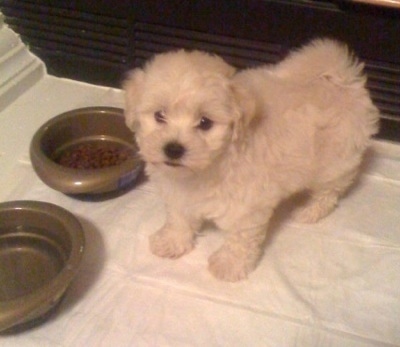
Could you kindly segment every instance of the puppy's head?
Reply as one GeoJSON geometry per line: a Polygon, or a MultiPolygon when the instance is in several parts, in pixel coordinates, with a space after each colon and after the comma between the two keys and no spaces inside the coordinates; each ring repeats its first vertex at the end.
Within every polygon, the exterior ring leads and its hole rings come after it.
{"type": "Polygon", "coordinates": [[[181,50],[158,55],[141,69],[133,70],[124,84],[126,103],[125,117],[128,127],[135,132],[141,155],[151,169],[162,170],[170,172],[196,172],[206,169],[229,147],[232,141],[236,141],[240,138],[239,134],[250,120],[249,99],[243,90],[232,84],[231,78],[235,72],[234,68],[224,62],[221,58],[197,51],[189,52],[181,50]]]}

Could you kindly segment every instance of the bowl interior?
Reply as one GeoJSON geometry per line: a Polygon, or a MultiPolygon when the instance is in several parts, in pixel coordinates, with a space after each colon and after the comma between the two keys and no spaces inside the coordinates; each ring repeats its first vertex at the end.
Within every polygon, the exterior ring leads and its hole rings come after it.
{"type": "Polygon", "coordinates": [[[134,157],[136,148],[133,135],[126,126],[123,118],[109,112],[101,112],[101,110],[85,110],[87,111],[72,112],[65,116],[56,118],[46,127],[40,142],[40,147],[43,153],[51,160],[61,165],[75,169],[95,169],[107,167],[120,164],[125,160],[134,157]],[[79,161],[86,163],[87,165],[79,166],[79,161]],[[118,156],[117,153],[122,154],[118,156]]]}
{"type": "Polygon", "coordinates": [[[49,283],[58,275],[65,265],[71,252],[71,242],[67,237],[63,237],[63,240],[50,234],[44,229],[28,226],[19,226],[17,227],[0,228],[0,301],[12,300],[29,294],[49,283]]]}
{"type": "Polygon", "coordinates": [[[41,316],[56,304],[64,293],[78,269],[83,255],[84,243],[84,236],[82,228],[78,220],[69,212],[53,204],[35,201],[17,201],[17,202],[0,203],[0,331],[41,316]]]}

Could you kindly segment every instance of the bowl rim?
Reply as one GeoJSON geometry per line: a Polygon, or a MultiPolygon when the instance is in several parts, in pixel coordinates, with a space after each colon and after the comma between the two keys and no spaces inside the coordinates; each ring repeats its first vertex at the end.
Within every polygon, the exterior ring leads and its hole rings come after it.
{"type": "MultiPolygon", "coordinates": [[[[133,148],[136,152],[134,156],[128,159],[119,165],[96,169],[81,170],[67,167],[57,164],[46,155],[41,149],[41,138],[45,135],[49,128],[63,120],[72,118],[87,114],[102,114],[124,118],[124,111],[122,108],[106,106],[95,106],[73,109],[59,114],[48,120],[38,128],[31,140],[29,152],[32,165],[39,178],[46,184],[52,188],[67,194],[79,194],[102,193],[108,190],[108,178],[112,177],[116,179],[120,178],[123,180],[130,177],[134,180],[144,166],[138,154],[138,147],[133,144],[133,148]],[[48,175],[49,170],[56,173],[55,175],[48,175]],[[95,170],[96,176],[92,176],[95,170]],[[63,180],[59,179],[63,176],[63,180]]],[[[132,131],[132,139],[135,135],[132,131]]]]}
{"type": "MultiPolygon", "coordinates": [[[[42,215],[45,218],[51,218],[55,219],[62,224],[69,235],[71,239],[71,252],[62,270],[53,278],[47,283],[37,290],[23,296],[10,300],[0,300],[0,332],[30,320],[43,314],[57,303],[78,271],[81,262],[83,257],[85,246],[85,237],[83,228],[77,217],[67,210],[55,204],[47,202],[31,200],[17,200],[0,203],[0,214],[9,211],[28,211],[42,215]]],[[[0,221],[0,228],[2,223],[0,221]]]]}

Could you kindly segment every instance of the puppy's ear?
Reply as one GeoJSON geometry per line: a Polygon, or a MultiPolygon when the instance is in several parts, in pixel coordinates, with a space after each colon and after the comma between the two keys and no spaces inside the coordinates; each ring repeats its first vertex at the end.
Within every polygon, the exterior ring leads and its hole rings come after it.
{"type": "Polygon", "coordinates": [[[256,117],[256,103],[254,98],[246,89],[241,86],[236,82],[231,85],[234,101],[236,105],[234,124],[233,140],[237,140],[240,141],[253,119],[256,117]]]}
{"type": "Polygon", "coordinates": [[[137,126],[137,108],[140,102],[142,96],[143,90],[144,75],[146,75],[142,69],[135,69],[129,73],[127,78],[123,84],[123,89],[125,92],[125,120],[126,124],[130,129],[134,131],[137,126]]]}

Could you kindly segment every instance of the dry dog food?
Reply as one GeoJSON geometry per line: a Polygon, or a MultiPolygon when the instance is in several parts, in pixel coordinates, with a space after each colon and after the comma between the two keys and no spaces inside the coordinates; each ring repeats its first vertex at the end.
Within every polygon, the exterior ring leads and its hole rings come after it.
{"type": "Polygon", "coordinates": [[[133,150],[120,144],[106,141],[94,141],[92,142],[86,142],[73,145],[60,152],[54,159],[57,163],[63,166],[76,169],[96,169],[119,165],[134,155],[133,150]]]}

